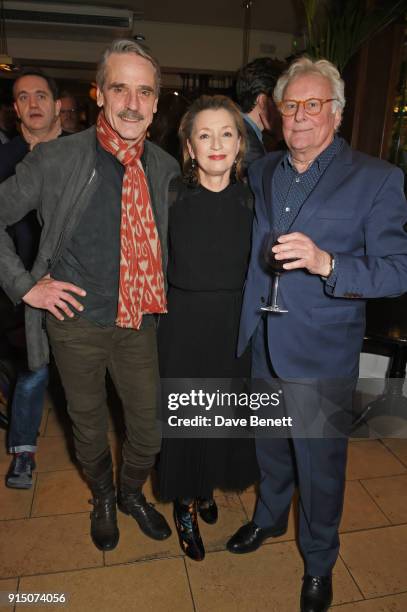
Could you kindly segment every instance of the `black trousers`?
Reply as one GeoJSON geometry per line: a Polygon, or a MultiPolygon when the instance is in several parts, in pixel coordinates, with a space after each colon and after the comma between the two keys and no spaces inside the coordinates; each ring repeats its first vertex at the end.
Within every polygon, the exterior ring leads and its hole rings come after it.
{"type": "Polygon", "coordinates": [[[101,327],[79,316],[61,321],[49,314],[47,318],[47,330],[68,403],[68,412],[72,420],[75,446],[78,460],[88,465],[96,462],[109,448],[108,435],[108,412],[105,376],[108,369],[123,406],[126,434],[123,450],[124,463],[140,469],[146,469],[151,467],[160,448],[160,436],[157,418],[158,386],[159,382],[155,325],[138,330],[115,327],[101,327]]]}

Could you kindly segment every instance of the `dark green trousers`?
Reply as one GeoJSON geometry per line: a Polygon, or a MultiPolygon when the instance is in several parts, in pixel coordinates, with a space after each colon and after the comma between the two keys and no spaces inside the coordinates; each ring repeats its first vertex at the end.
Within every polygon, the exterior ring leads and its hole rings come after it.
{"type": "Polygon", "coordinates": [[[47,318],[47,329],[52,349],[65,391],[69,414],[72,420],[75,446],[78,460],[88,465],[96,463],[109,448],[108,435],[108,413],[105,377],[108,369],[123,406],[126,434],[123,449],[123,463],[143,470],[151,467],[160,448],[160,437],[157,418],[158,384],[158,370],[156,330],[152,325],[140,330],[126,329],[115,327],[101,327],[79,316],[61,321],[48,313],[47,318]]]}

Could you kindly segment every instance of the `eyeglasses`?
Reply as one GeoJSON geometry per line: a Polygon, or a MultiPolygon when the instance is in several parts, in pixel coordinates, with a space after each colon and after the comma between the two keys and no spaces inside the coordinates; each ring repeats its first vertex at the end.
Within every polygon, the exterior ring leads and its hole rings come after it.
{"type": "Polygon", "coordinates": [[[323,105],[328,102],[337,101],[336,97],[324,100],[316,98],[311,98],[306,100],[284,100],[279,103],[278,106],[280,113],[284,116],[292,116],[296,114],[298,109],[300,105],[302,105],[306,114],[313,115],[318,115],[322,110],[323,105]]]}

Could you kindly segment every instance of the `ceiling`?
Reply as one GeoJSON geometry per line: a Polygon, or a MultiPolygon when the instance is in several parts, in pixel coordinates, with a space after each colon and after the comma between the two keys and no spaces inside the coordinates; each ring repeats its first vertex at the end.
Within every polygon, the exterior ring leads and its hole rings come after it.
{"type": "MultiPolygon", "coordinates": [[[[105,6],[130,9],[139,14],[143,20],[166,22],[233,27],[242,29],[244,22],[244,5],[248,3],[241,0],[207,0],[203,1],[183,0],[91,0],[80,2],[73,0],[41,0],[41,4],[73,4],[105,6]]],[[[290,33],[295,34],[300,31],[303,20],[302,0],[251,0],[251,28],[256,29],[290,33]]]]}
{"type": "MultiPolygon", "coordinates": [[[[113,37],[123,37],[123,31],[103,28],[44,23],[15,22],[7,21],[6,31],[11,53],[21,65],[32,66],[40,65],[56,78],[79,79],[88,81],[93,78],[95,62],[101,51],[113,37]],[[87,46],[87,51],[82,54],[84,42],[87,46]]],[[[231,43],[228,47],[228,59],[223,58],[225,65],[234,56],[234,46],[237,45],[240,62],[241,52],[240,43],[244,26],[245,6],[250,0],[146,0],[60,0],[21,0],[33,7],[37,3],[52,10],[52,5],[67,6],[71,5],[105,7],[126,9],[134,12],[136,19],[146,23],[144,27],[139,21],[134,21],[131,35],[142,34],[156,22],[159,33],[162,24],[181,24],[210,27],[215,26],[235,28],[240,31],[227,34],[231,43]]],[[[264,37],[260,31],[260,40],[269,41],[269,32],[279,33],[283,36],[297,36],[303,28],[302,0],[251,0],[251,29],[265,31],[264,37]]],[[[198,63],[201,69],[202,57],[188,65],[190,55],[180,52],[174,44],[168,59],[165,50],[159,58],[162,65],[170,71],[171,67],[186,66],[195,69],[198,63]]],[[[213,39],[203,28],[200,43],[212,58],[208,67],[213,67],[213,39]]],[[[261,49],[261,54],[267,54],[272,52],[261,49]]],[[[234,70],[223,65],[222,70],[234,70]]],[[[191,44],[191,36],[187,27],[189,35],[189,44],[191,44]]],[[[20,0],[11,0],[14,5],[20,0]]],[[[64,12],[69,14],[69,7],[64,12]]]]}

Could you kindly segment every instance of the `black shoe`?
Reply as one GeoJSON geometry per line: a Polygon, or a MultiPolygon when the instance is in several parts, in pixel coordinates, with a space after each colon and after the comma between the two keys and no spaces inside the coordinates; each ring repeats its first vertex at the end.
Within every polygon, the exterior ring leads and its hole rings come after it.
{"type": "Polygon", "coordinates": [[[332,602],[333,595],[332,586],[332,576],[318,576],[304,575],[303,584],[301,594],[301,612],[326,612],[329,608],[332,602]]]}
{"type": "Polygon", "coordinates": [[[218,519],[218,511],[217,504],[213,498],[210,499],[200,498],[197,501],[197,508],[200,516],[205,523],[210,524],[215,524],[218,519]]]}
{"type": "Polygon", "coordinates": [[[121,494],[118,505],[119,509],[124,513],[133,517],[137,522],[144,534],[153,539],[158,540],[163,540],[169,537],[172,532],[164,516],[155,509],[153,504],[147,502],[141,490],[133,493],[126,492],[121,494]]]}
{"type": "Polygon", "coordinates": [[[99,550],[108,551],[112,550],[117,546],[119,539],[119,532],[117,524],[116,503],[115,493],[111,493],[103,496],[96,496],[89,501],[95,506],[90,516],[91,520],[91,533],[92,541],[99,550]]]}
{"type": "Polygon", "coordinates": [[[178,534],[181,547],[187,556],[196,561],[200,561],[204,559],[205,555],[205,549],[200,535],[197,517],[196,503],[195,499],[191,504],[183,504],[176,500],[174,503],[174,518],[176,527],[178,534]]]}
{"type": "Polygon", "coordinates": [[[29,489],[32,485],[32,473],[36,466],[33,453],[24,451],[15,454],[11,463],[6,479],[6,485],[11,488],[22,489],[29,489]]]}
{"type": "Polygon", "coordinates": [[[226,545],[227,550],[232,553],[241,554],[248,553],[257,550],[266,539],[270,537],[277,537],[283,535],[287,529],[287,525],[281,528],[277,527],[260,528],[252,521],[242,526],[229,540],[226,545]]]}

